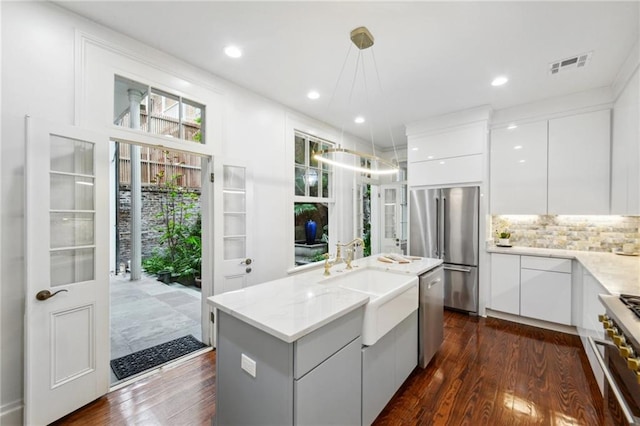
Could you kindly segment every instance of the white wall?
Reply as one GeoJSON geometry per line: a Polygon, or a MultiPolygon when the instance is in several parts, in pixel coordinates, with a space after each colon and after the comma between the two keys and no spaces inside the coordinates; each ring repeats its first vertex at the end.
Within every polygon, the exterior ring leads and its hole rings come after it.
{"type": "MultiPolygon", "coordinates": [[[[289,138],[292,117],[317,125],[319,136],[330,139],[340,132],[289,110],[283,106],[106,29],[46,2],[1,2],[0,6],[2,23],[2,102],[1,191],[2,216],[0,229],[2,257],[0,268],[1,313],[0,424],[5,425],[21,423],[23,382],[24,248],[24,114],[64,124],[93,123],[86,115],[96,111],[81,111],[87,100],[81,96],[100,96],[102,88],[83,87],[77,83],[83,80],[85,70],[102,65],[97,63],[77,64],[77,31],[83,32],[134,53],[127,61],[140,61],[144,67],[154,68],[168,86],[172,80],[195,85],[189,89],[195,93],[207,91],[219,92],[221,104],[206,110],[219,115],[215,122],[221,124],[221,143],[214,155],[229,159],[237,158],[246,161],[253,175],[255,212],[252,225],[255,231],[253,282],[260,282],[282,277],[293,263],[293,161],[289,157],[294,138],[289,138]]],[[[351,176],[337,172],[335,227],[331,236],[346,241],[353,237],[351,176]]],[[[366,142],[345,135],[342,146],[368,151],[366,142]]],[[[111,120],[112,108],[103,119],[106,124],[111,120]]],[[[86,55],[83,60],[97,61],[92,55],[86,55]]]]}

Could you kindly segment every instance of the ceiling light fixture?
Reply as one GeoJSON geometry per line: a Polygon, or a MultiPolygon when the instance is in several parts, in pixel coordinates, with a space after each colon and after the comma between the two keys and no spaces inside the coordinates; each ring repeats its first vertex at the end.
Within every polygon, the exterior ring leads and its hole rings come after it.
{"type": "Polygon", "coordinates": [[[320,96],[319,92],[315,91],[309,91],[307,95],[308,98],[314,100],[318,99],[320,96]]]}
{"type": "Polygon", "coordinates": [[[232,58],[240,58],[242,55],[242,51],[236,46],[230,45],[226,47],[225,47],[224,51],[226,55],[232,58]]]}
{"type": "Polygon", "coordinates": [[[491,83],[492,86],[501,86],[508,82],[508,78],[504,76],[499,76],[495,78],[494,79],[491,83]]]}
{"type": "Polygon", "coordinates": [[[513,130],[517,128],[518,128],[518,126],[514,124],[512,124],[508,126],[507,129],[509,130],[513,130]]]}
{"type": "MultiPolygon", "coordinates": [[[[388,161],[377,156],[372,132],[370,129],[372,154],[365,153],[340,147],[332,148],[314,152],[313,157],[318,161],[338,167],[373,175],[385,175],[398,173],[399,169],[398,164],[399,162],[394,139],[390,127],[387,123],[395,157],[395,162],[388,161]]],[[[350,38],[353,43],[358,49],[355,71],[348,98],[350,103],[359,68],[362,74],[367,102],[370,100],[369,96],[365,71],[363,51],[373,46],[374,38],[366,27],[359,27],[351,31],[350,38]]],[[[329,106],[335,95],[352,48],[350,48],[347,54],[330,101],[329,106]]],[[[382,88],[374,53],[371,48],[371,56],[377,82],[382,95],[382,88]]],[[[359,124],[366,122],[363,116],[358,116],[354,121],[359,124]]],[[[341,132],[344,133],[344,125],[341,132]]]]}

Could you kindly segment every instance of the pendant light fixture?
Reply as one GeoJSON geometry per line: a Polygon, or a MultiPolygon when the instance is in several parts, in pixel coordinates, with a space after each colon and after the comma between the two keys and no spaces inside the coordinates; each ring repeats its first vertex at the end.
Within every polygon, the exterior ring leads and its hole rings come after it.
{"type": "MultiPolygon", "coordinates": [[[[377,156],[369,119],[371,139],[372,154],[365,153],[340,147],[332,148],[319,151],[313,153],[313,158],[318,161],[338,167],[373,175],[386,175],[395,174],[399,172],[397,152],[394,139],[390,127],[389,134],[393,147],[395,163],[377,156]]],[[[353,43],[358,49],[358,55],[353,79],[349,95],[350,102],[358,74],[358,66],[362,69],[366,100],[369,101],[369,96],[365,72],[363,51],[372,47],[375,39],[366,27],[359,27],[351,31],[350,38],[353,43]]],[[[371,55],[376,77],[382,93],[379,75],[372,48],[371,55]]],[[[337,82],[329,106],[334,97],[344,70],[344,64],[337,82]]],[[[344,63],[348,60],[351,50],[349,49],[344,63]]]]}

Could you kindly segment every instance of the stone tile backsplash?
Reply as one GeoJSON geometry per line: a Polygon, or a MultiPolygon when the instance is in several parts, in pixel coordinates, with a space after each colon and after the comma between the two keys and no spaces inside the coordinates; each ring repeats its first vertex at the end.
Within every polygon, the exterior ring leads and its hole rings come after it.
{"type": "Polygon", "coordinates": [[[610,252],[614,250],[622,250],[624,244],[634,244],[637,252],[640,247],[640,216],[585,216],[543,215],[539,216],[511,215],[492,215],[492,227],[493,237],[497,238],[496,231],[508,230],[511,234],[510,243],[517,246],[603,252],[610,252]]]}

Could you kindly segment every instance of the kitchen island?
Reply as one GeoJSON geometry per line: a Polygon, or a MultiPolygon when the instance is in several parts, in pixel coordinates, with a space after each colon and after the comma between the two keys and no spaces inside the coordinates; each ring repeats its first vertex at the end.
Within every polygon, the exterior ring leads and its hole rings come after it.
{"type": "Polygon", "coordinates": [[[380,328],[374,338],[380,340],[374,345],[396,345],[389,351],[396,353],[409,353],[408,357],[398,357],[395,377],[404,380],[417,364],[417,276],[439,265],[442,261],[435,259],[419,259],[407,264],[389,264],[380,262],[375,256],[355,261],[353,270],[347,271],[344,264],[333,266],[330,277],[325,277],[321,268],[236,291],[210,297],[207,301],[217,309],[216,323],[217,343],[216,424],[356,424],[369,423],[377,414],[363,412],[363,393],[362,384],[367,372],[363,370],[363,351],[362,338],[365,313],[372,303],[399,304],[392,313],[402,312],[402,316],[395,316],[393,324],[380,328]],[[384,294],[361,280],[365,272],[375,279],[387,272],[390,281],[402,282],[402,287],[384,294]],[[371,288],[354,289],[349,287],[358,281],[371,288]],[[395,346],[405,346],[406,352],[395,346]]]}

